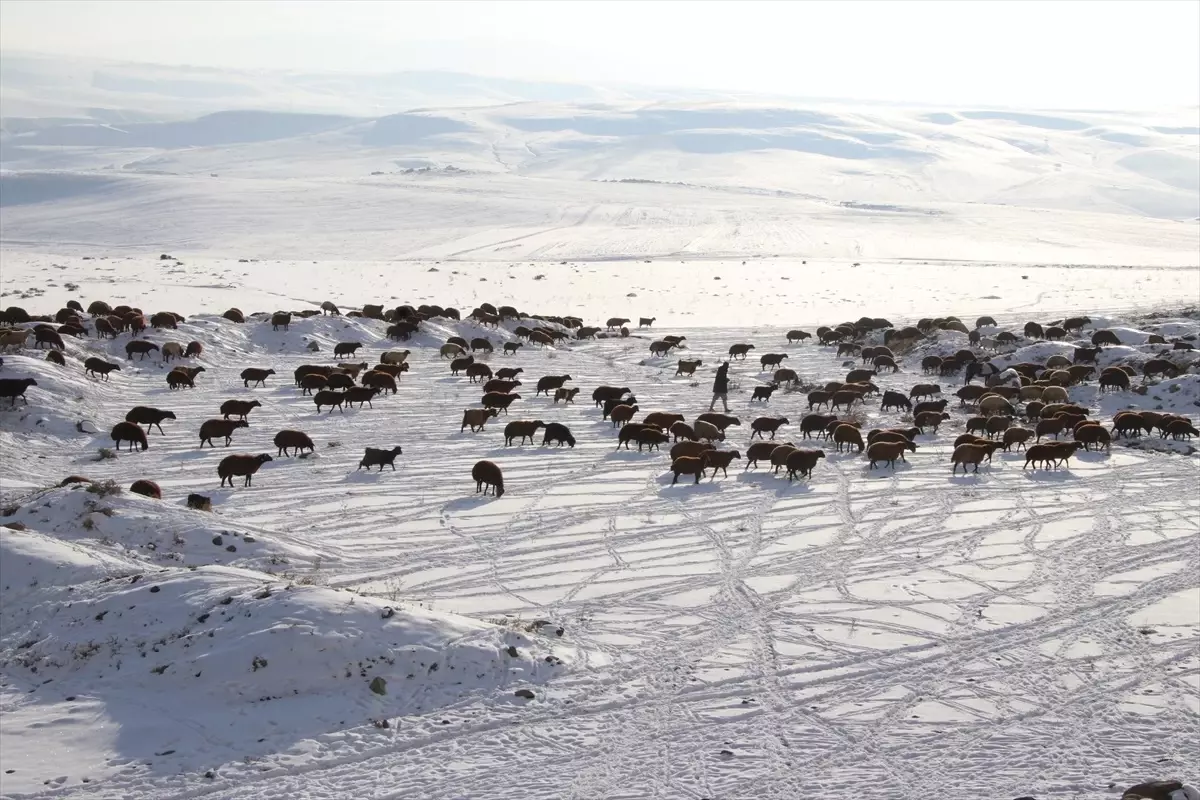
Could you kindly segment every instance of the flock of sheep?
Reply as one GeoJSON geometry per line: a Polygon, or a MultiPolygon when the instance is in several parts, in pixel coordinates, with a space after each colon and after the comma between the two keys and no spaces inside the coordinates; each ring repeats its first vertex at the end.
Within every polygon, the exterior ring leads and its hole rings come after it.
{"type": "MultiPolygon", "coordinates": [[[[843,379],[808,388],[797,423],[801,440],[826,441],[840,451],[861,452],[871,468],[894,465],[918,449],[917,436],[936,432],[949,417],[950,401],[937,383],[916,383],[907,393],[880,389],[872,380],[879,372],[899,372],[904,354],[942,329],[966,334],[970,345],[949,356],[928,356],[920,360],[921,372],[943,378],[963,377],[957,408],[968,413],[966,432],[954,441],[951,472],[977,470],[999,450],[1026,449],[1025,468],[1064,466],[1077,449],[1108,448],[1113,438],[1153,433],[1176,439],[1199,435],[1190,418],[1149,411],[1117,413],[1108,429],[1086,407],[1069,401],[1068,388],[1097,379],[1100,390],[1129,390],[1132,379],[1176,375],[1193,365],[1171,359],[1166,349],[1139,369],[1118,363],[1096,371],[1101,348],[1120,342],[1111,331],[1097,330],[1067,356],[1001,367],[985,354],[1029,340],[1058,340],[1080,334],[1091,321],[1083,316],[1045,325],[1030,321],[1021,332],[997,331],[995,320],[982,316],[971,329],[956,317],[922,319],[914,326],[896,328],[885,319],[867,319],[785,335],[789,345],[813,338],[836,358],[862,359],[843,379]],[[896,426],[864,430],[855,409],[878,396],[880,411],[900,414],[896,426]]],[[[616,447],[653,451],[668,443],[673,484],[686,475],[697,483],[710,471],[712,481],[743,453],[723,446],[730,428],[743,426],[741,419],[728,413],[702,412],[690,424],[682,413],[654,411],[637,420],[641,408],[629,387],[602,385],[592,390],[591,399],[616,430],[616,447]]],[[[74,300],[54,315],[35,318],[16,306],[1,313],[0,349],[48,348],[47,359],[65,367],[63,336],[129,337],[124,346],[128,361],[157,355],[165,364],[202,358],[201,342],[156,344],[138,336],[150,329],[176,328],[182,317],[169,311],[146,316],[140,309],[94,301],[86,311],[74,300]]],[[[333,348],[333,363],[303,365],[293,371],[295,388],[328,414],[396,393],[413,351],[392,349],[380,353],[378,363],[344,361],[358,356],[362,343],[342,341],[333,348]]],[[[474,355],[494,351],[490,339],[452,336],[437,349],[452,374],[481,385],[480,407],[464,410],[459,431],[479,432],[520,398],[522,367],[493,368],[474,355]]],[[[502,350],[512,356],[528,344],[546,347],[565,340],[630,335],[627,318],[610,318],[604,327],[584,325],[582,318],[527,316],[510,306],[483,304],[468,316],[480,326],[496,329],[508,319],[517,322],[502,350]]],[[[792,422],[787,416],[760,416],[750,420],[745,470],[765,463],[791,480],[811,477],[825,450],[774,440],[792,422]]],[[[457,309],[426,305],[391,308],[370,305],[347,314],[386,321],[389,340],[409,341],[430,318],[461,319],[457,309]]],[[[136,405],[110,431],[117,448],[148,449],[148,434],[176,415],[168,410],[136,405]]],[[[199,428],[199,447],[229,444],[260,401],[232,399],[221,405],[222,418],[204,421],[199,428]]],[[[564,423],[513,419],[503,428],[505,446],[532,441],[542,431],[542,445],[575,447],[576,439],[564,423]]],[[[801,377],[783,365],[788,353],[767,353],[759,357],[760,368],[771,377],[754,388],[749,402],[767,404],[781,387],[799,388],[801,377]]],[[[241,476],[247,487],[270,453],[225,455],[216,466],[222,486],[241,476]]],[[[534,394],[572,405],[580,389],[568,386],[571,375],[540,376],[534,394]]],[[[470,471],[478,492],[504,494],[504,474],[498,465],[484,459],[470,471]]],[[[313,450],[313,440],[303,431],[281,430],[275,435],[276,457],[313,450]]],[[[165,376],[170,390],[192,389],[205,367],[177,364],[165,376]]],[[[29,378],[0,378],[0,399],[14,406],[36,382],[29,378]]],[[[402,448],[367,448],[358,468],[392,467],[402,448]]],[[[105,382],[121,365],[93,356],[81,364],[87,374],[105,382]]],[[[653,357],[687,347],[685,336],[664,336],[648,345],[653,357]]],[[[245,388],[265,386],[275,369],[251,367],[239,373],[245,388]]],[[[1154,337],[1150,341],[1190,358],[1191,342],[1154,337]]],[[[287,330],[293,314],[260,315],[257,323],[287,330]]],[[[736,342],[728,348],[729,361],[746,360],[756,345],[736,342]]],[[[692,377],[704,361],[679,358],[674,375],[692,377]]],[[[158,485],[142,479],[131,490],[161,498],[158,485]]],[[[230,308],[222,318],[240,326],[256,319],[230,308]]],[[[329,302],[300,316],[342,313],[329,302]]],[[[641,318],[639,327],[651,328],[655,318],[641,318]]],[[[207,499],[193,494],[188,503],[203,504],[207,499]]]]}

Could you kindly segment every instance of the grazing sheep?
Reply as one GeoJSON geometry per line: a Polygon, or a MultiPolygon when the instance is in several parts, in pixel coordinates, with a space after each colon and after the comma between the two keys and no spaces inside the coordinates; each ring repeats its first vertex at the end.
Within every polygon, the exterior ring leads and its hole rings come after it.
{"type": "Polygon", "coordinates": [[[221,406],[220,410],[226,420],[232,415],[238,415],[243,421],[254,408],[263,406],[261,402],[257,400],[246,401],[240,400],[233,399],[225,401],[221,406]]]}
{"type": "Polygon", "coordinates": [[[275,435],[273,442],[278,449],[277,456],[289,456],[289,449],[294,449],[297,456],[305,450],[314,451],[315,447],[310,437],[301,431],[291,430],[282,430],[275,435]]]}
{"type": "Polygon", "coordinates": [[[751,399],[751,402],[759,400],[765,402],[769,402],[774,391],[779,388],[777,384],[770,384],[754,387],[751,399]]]}
{"type": "Polygon", "coordinates": [[[1143,364],[1143,383],[1156,375],[1162,375],[1165,377],[1176,377],[1180,372],[1180,368],[1167,359],[1152,359],[1143,364]]]}
{"type": "Polygon", "coordinates": [[[546,425],[545,432],[542,444],[544,446],[554,442],[560,447],[564,443],[573,448],[576,442],[575,438],[567,427],[560,423],[550,423],[546,425]]]}
{"type": "Polygon", "coordinates": [[[935,411],[940,413],[944,412],[949,402],[948,400],[944,399],[936,401],[925,401],[917,404],[913,410],[914,415],[920,414],[926,412],[935,411]]]}
{"type": "Polygon", "coordinates": [[[565,388],[559,388],[555,390],[554,403],[557,404],[561,399],[566,404],[573,404],[574,398],[580,390],[577,386],[569,389],[565,388]]]}
{"type": "Polygon", "coordinates": [[[490,353],[494,351],[493,345],[491,343],[487,338],[481,337],[476,337],[471,340],[470,345],[471,352],[482,351],[490,353]]]}
{"type": "Polygon", "coordinates": [[[883,393],[881,405],[881,410],[886,411],[890,409],[897,409],[907,411],[912,411],[912,402],[902,394],[898,392],[888,390],[883,393]]]}
{"type": "Polygon", "coordinates": [[[121,370],[120,366],[115,363],[107,362],[100,358],[96,357],[89,357],[84,361],[85,374],[89,373],[105,380],[109,380],[109,373],[114,370],[119,371],[121,370]]]}
{"type": "Polygon", "coordinates": [[[909,399],[918,399],[924,397],[931,397],[942,392],[940,385],[934,384],[917,384],[912,387],[909,394],[909,399]]]}
{"type": "Polygon", "coordinates": [[[380,391],[377,387],[351,387],[346,392],[346,402],[352,409],[356,402],[361,409],[362,404],[366,403],[369,407],[373,408],[372,400],[380,391]]]}
{"type": "Polygon", "coordinates": [[[395,470],[394,461],[396,456],[402,454],[402,449],[399,445],[388,450],[366,447],[364,455],[360,461],[357,469],[360,470],[365,466],[369,473],[371,466],[378,466],[381,473],[384,465],[390,466],[394,472],[395,470]]]}
{"type": "Polygon", "coordinates": [[[749,351],[756,348],[753,344],[733,344],[728,351],[729,358],[740,358],[745,359],[749,351]]]}
{"type": "Polygon", "coordinates": [[[911,441],[895,442],[877,440],[866,448],[866,456],[869,460],[869,469],[873,469],[878,462],[885,462],[894,469],[896,459],[906,461],[903,454],[905,450],[916,452],[917,445],[911,441]]]}
{"type": "Polygon", "coordinates": [[[614,427],[619,427],[628,423],[639,409],[638,405],[619,404],[613,408],[609,415],[614,427]]]}
{"type": "Polygon", "coordinates": [[[773,440],[778,429],[784,425],[789,424],[788,417],[761,417],[754,420],[751,424],[752,433],[750,438],[753,439],[756,435],[761,439],[765,438],[762,434],[769,431],[773,440]]]}
{"type": "Polygon", "coordinates": [[[604,385],[597,388],[593,391],[592,396],[596,407],[601,407],[605,401],[612,399],[614,400],[622,398],[626,395],[631,394],[631,390],[627,387],[616,387],[604,385]]]}
{"type": "Polygon", "coordinates": [[[703,361],[699,359],[691,360],[686,360],[680,359],[677,364],[676,376],[681,375],[692,376],[697,368],[703,365],[703,361]]]}
{"type": "Polygon", "coordinates": [[[238,308],[231,308],[223,313],[222,317],[226,320],[240,324],[245,322],[244,314],[238,308]]]}
{"type": "Polygon", "coordinates": [[[139,354],[139,360],[144,360],[146,354],[155,351],[159,351],[159,346],[153,343],[139,340],[140,341],[130,341],[125,346],[125,350],[127,354],[127,360],[132,360],[133,353],[139,354]]]}
{"type": "Polygon", "coordinates": [[[934,411],[925,411],[914,416],[914,423],[916,427],[920,428],[923,434],[926,428],[931,428],[935,434],[942,422],[950,419],[950,415],[934,411]]]}
{"type": "Polygon", "coordinates": [[[162,499],[161,489],[158,484],[152,481],[144,479],[135,480],[130,486],[129,492],[154,499],[162,499]]]}
{"type": "Polygon", "coordinates": [[[463,355],[466,349],[465,347],[456,343],[448,343],[440,346],[439,353],[441,358],[445,358],[454,359],[463,355]]]}
{"type": "Polygon", "coordinates": [[[249,428],[248,422],[244,420],[231,420],[227,419],[212,419],[203,423],[199,432],[201,450],[207,440],[210,446],[216,448],[213,439],[221,437],[225,438],[225,447],[231,446],[233,432],[239,428],[249,428]]]}
{"type": "Polygon", "coordinates": [[[680,475],[693,475],[695,479],[694,483],[699,484],[700,480],[704,475],[704,471],[707,464],[708,452],[696,457],[688,456],[682,456],[673,460],[671,468],[673,475],[671,485],[675,485],[680,475]]]}
{"type": "Polygon", "coordinates": [[[227,456],[218,464],[218,474],[221,479],[221,487],[228,479],[230,488],[233,488],[233,476],[245,476],[244,486],[250,487],[253,476],[263,464],[275,460],[266,453],[255,456],[238,454],[227,456]]]}
{"type": "Polygon", "coordinates": [[[323,315],[326,313],[336,316],[340,315],[340,311],[334,303],[330,301],[323,301],[320,306],[321,311],[323,315]]]}
{"type": "Polygon", "coordinates": [[[452,375],[456,376],[461,372],[466,370],[468,366],[475,362],[473,356],[467,355],[453,360],[450,366],[452,375]]]}
{"type": "Polygon", "coordinates": [[[884,369],[890,369],[893,373],[899,370],[899,367],[893,358],[885,355],[877,355],[873,360],[874,371],[877,373],[884,369]]]}
{"type": "Polygon", "coordinates": [[[545,393],[548,397],[550,394],[550,390],[556,390],[562,387],[565,382],[572,380],[570,374],[558,376],[544,376],[538,380],[536,389],[535,396],[545,393]]]}
{"type": "Polygon", "coordinates": [[[481,460],[473,466],[471,474],[476,483],[476,493],[482,491],[485,496],[490,487],[494,494],[498,498],[504,494],[504,483],[502,471],[495,463],[487,460],[481,460]]]}
{"type": "Polygon", "coordinates": [[[785,335],[789,344],[797,342],[801,342],[805,339],[813,337],[811,334],[801,330],[791,330],[785,335]]]}
{"type": "Polygon", "coordinates": [[[502,409],[507,416],[509,407],[514,402],[520,398],[520,395],[515,393],[501,393],[494,392],[484,394],[482,398],[482,403],[485,408],[493,408],[502,409]]]}
{"type": "Polygon", "coordinates": [[[860,429],[852,425],[843,423],[838,425],[833,431],[832,438],[837,445],[837,449],[840,453],[845,446],[846,449],[857,444],[859,454],[863,452],[865,448],[860,429]]]}
{"type": "Polygon", "coordinates": [[[772,383],[777,384],[787,384],[794,385],[800,382],[799,377],[795,370],[788,368],[781,368],[774,371],[772,375],[772,383]]]}
{"type": "Polygon", "coordinates": [[[112,428],[110,436],[116,444],[116,450],[120,450],[121,442],[127,441],[131,444],[128,450],[132,451],[136,445],[143,451],[148,450],[148,443],[146,435],[138,425],[130,422],[120,422],[112,428]]]}
{"type": "Polygon", "coordinates": [[[194,378],[201,372],[206,371],[204,367],[175,367],[166,375],[166,381],[170,389],[175,389],[184,387],[191,388],[195,388],[194,378]]]}
{"type": "Polygon", "coordinates": [[[638,443],[638,451],[642,451],[643,446],[648,446],[649,450],[659,449],[659,445],[666,443],[670,440],[669,436],[658,429],[653,427],[643,426],[636,431],[634,438],[638,443]]]}
{"type": "Polygon", "coordinates": [[[1169,435],[1173,440],[1185,439],[1189,439],[1195,436],[1200,436],[1200,432],[1186,419],[1175,419],[1168,422],[1161,430],[1160,438],[1166,439],[1169,435]]]}
{"type": "Polygon", "coordinates": [[[270,320],[272,326],[272,330],[275,331],[281,327],[288,332],[292,316],[290,313],[274,313],[270,320]]]}
{"type": "Polygon", "coordinates": [[[682,421],[677,421],[672,423],[669,429],[669,433],[673,436],[673,441],[677,442],[682,439],[688,441],[698,441],[694,429],[689,425],[682,421]]]}
{"type": "Polygon", "coordinates": [[[693,427],[697,440],[712,442],[717,441],[723,441],[725,437],[724,431],[711,423],[698,418],[693,427]]]}
{"type": "Polygon", "coordinates": [[[519,421],[513,421],[507,424],[504,430],[505,446],[509,446],[513,444],[514,439],[519,436],[522,446],[527,438],[531,444],[535,441],[536,432],[540,429],[545,427],[545,423],[540,420],[523,420],[519,421]]]}
{"type": "Polygon", "coordinates": [[[991,416],[986,419],[985,426],[985,432],[989,438],[995,438],[996,435],[1003,434],[1012,424],[1012,416],[991,416]]]}
{"type": "Polygon", "coordinates": [[[534,343],[544,346],[549,346],[553,344],[554,340],[550,335],[540,330],[535,330],[530,333],[529,340],[534,343]]]}
{"type": "Polygon", "coordinates": [[[56,332],[52,330],[42,329],[35,329],[35,347],[40,349],[42,344],[49,344],[52,349],[65,350],[65,345],[60,335],[56,332]]]}
{"type": "Polygon", "coordinates": [[[181,359],[184,355],[183,345],[177,342],[168,342],[163,345],[161,349],[161,358],[163,362],[168,362],[172,358],[181,359]]]}
{"type": "Polygon", "coordinates": [[[499,412],[499,408],[486,408],[482,409],[468,409],[464,410],[462,423],[460,427],[460,434],[469,426],[472,432],[477,432],[483,429],[487,421],[492,418],[498,416],[499,412]]]}
{"type": "MultiPolygon", "coordinates": [[[[792,480],[797,476],[810,478],[818,460],[827,458],[823,450],[815,450],[787,448],[786,458],[783,465],[786,469],[788,480],[792,480]]],[[[770,454],[774,462],[775,453],[770,454]]]]}
{"type": "Polygon", "coordinates": [[[323,390],[316,393],[313,397],[318,413],[319,414],[323,406],[331,407],[327,413],[331,414],[333,409],[337,408],[339,412],[344,413],[342,406],[346,399],[345,393],[336,391],[323,390]]]}
{"type": "Polygon", "coordinates": [[[126,414],[125,421],[137,424],[146,424],[148,434],[154,426],[159,428],[161,434],[166,435],[161,426],[162,421],[168,419],[175,420],[176,416],[172,411],[142,406],[136,406],[126,414]]]}
{"type": "Polygon", "coordinates": [[[1060,386],[1047,386],[1043,388],[1040,400],[1046,403],[1064,403],[1069,402],[1069,396],[1067,390],[1060,386]]]}

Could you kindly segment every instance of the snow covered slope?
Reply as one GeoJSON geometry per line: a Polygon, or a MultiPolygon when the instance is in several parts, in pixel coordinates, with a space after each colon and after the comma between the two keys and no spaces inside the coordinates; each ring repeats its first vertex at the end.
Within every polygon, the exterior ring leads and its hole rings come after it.
{"type": "MultiPolygon", "coordinates": [[[[150,339],[204,343],[197,389],[169,391],[159,361],[124,360],[124,341],[68,340],[66,368],[47,363],[33,350],[4,355],[3,377],[35,377],[26,406],[0,410],[0,464],[6,504],[16,505],[0,544],[5,769],[0,784],[6,797],[443,798],[753,797],[856,796],[867,786],[884,797],[1089,797],[1154,776],[1195,777],[1200,765],[1193,743],[1199,732],[1200,458],[1185,441],[1164,452],[1115,444],[1111,452],[1078,453],[1067,470],[1023,470],[1023,453],[1000,453],[976,475],[950,475],[949,453],[969,414],[959,409],[895,469],[870,468],[860,454],[828,452],[810,481],[791,481],[735,459],[727,475],[672,487],[667,453],[616,450],[616,432],[586,397],[600,383],[631,387],[643,412],[707,410],[712,369],[733,342],[755,343],[751,360],[734,362],[732,408],[741,419],[723,446],[746,453],[751,418],[786,414],[778,439],[798,442],[805,394],[778,391],[767,405],[749,402],[751,388],[767,379],[752,356],[778,351],[808,385],[844,377],[847,367],[831,347],[785,344],[785,327],[679,326],[478,358],[524,369],[520,401],[481,433],[459,432],[462,409],[478,406],[479,387],[452,375],[435,347],[451,335],[509,340],[509,332],[438,319],[410,343],[412,370],[372,407],[323,414],[291,384],[295,366],[330,362],[333,342],[362,341],[368,362],[389,346],[382,323],[338,316],[294,321],[289,332],[219,319],[220,305],[150,339]],[[313,457],[276,457],[247,488],[219,489],[215,465],[227,452],[277,452],[270,439],[280,428],[306,430],[317,444],[313,457]],[[137,403],[175,411],[145,451],[97,460],[108,429],[137,403]],[[261,400],[229,450],[198,450],[197,427],[231,397],[261,400]],[[517,418],[566,423],[578,440],[575,447],[503,446],[502,425],[517,418]],[[49,487],[70,473],[125,486],[138,477],[158,481],[164,500],[49,487]],[[674,377],[676,358],[649,358],[646,344],[669,331],[687,336],[682,356],[705,361],[695,378],[674,377]],[[475,495],[470,466],[483,457],[502,465],[508,489],[501,499],[475,495]],[[534,396],[537,377],[567,374],[583,390],[573,406],[534,396]],[[395,472],[356,470],[364,447],[404,447],[395,472]],[[94,353],[121,361],[107,384],[83,376],[79,361],[94,353]],[[265,387],[246,390],[237,375],[246,365],[275,368],[265,387]],[[184,508],[190,491],[213,497],[212,513],[184,508]],[[369,691],[373,677],[386,679],[386,696],[369,691]],[[79,433],[81,419],[94,420],[100,434],[79,433]]],[[[1179,378],[1101,397],[1091,385],[1071,392],[1104,419],[1122,407],[1159,408],[1200,416],[1195,367],[1179,378]]],[[[1146,319],[1110,313],[1095,324],[1121,329],[1131,358],[1159,352],[1145,337],[1200,335],[1194,317],[1146,319]]],[[[905,391],[922,377],[918,350],[877,385],[905,391]]],[[[861,413],[867,427],[906,421],[873,401],[861,413]]],[[[1029,314],[997,315],[1005,328],[1053,318],[1032,300],[1029,314]]],[[[614,310],[654,311],[662,299],[637,298],[614,310]]],[[[555,310],[531,288],[521,295],[529,310],[555,310]]],[[[972,297],[943,296],[966,320],[972,297]]],[[[961,333],[929,346],[957,349],[961,333]]],[[[20,301],[56,309],[59,297],[20,301]]]]}

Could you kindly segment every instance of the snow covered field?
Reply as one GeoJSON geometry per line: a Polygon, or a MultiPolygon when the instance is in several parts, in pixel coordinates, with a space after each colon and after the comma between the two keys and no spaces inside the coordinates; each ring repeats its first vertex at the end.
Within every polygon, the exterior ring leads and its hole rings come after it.
{"type": "MultiPolygon", "coordinates": [[[[237,326],[208,313],[149,339],[205,343],[196,390],[169,391],[158,361],[124,361],[123,342],[69,341],[66,369],[24,354],[4,356],[4,376],[35,376],[28,405],[0,414],[0,467],[23,532],[3,531],[3,709],[6,797],[472,797],[746,797],[853,796],[865,785],[890,797],[1092,797],[1151,776],[1196,776],[1200,615],[1200,458],[1185,444],[1077,455],[1068,471],[1022,471],[1023,454],[1001,454],[977,475],[952,477],[947,456],[968,415],[960,410],[897,469],[869,469],[861,456],[828,452],[811,481],[791,482],[735,460],[727,477],[671,487],[667,454],[615,451],[616,432],[586,398],[599,383],[630,386],[643,410],[706,411],[712,366],[734,341],[777,353],[810,384],[845,374],[832,348],[784,343],[784,328],[675,327],[704,365],[695,379],[673,377],[675,358],[649,358],[649,333],[486,357],[491,366],[522,365],[528,378],[509,418],[565,422],[579,439],[576,448],[503,446],[503,415],[480,434],[458,432],[461,409],[477,405],[479,388],[450,373],[435,347],[452,334],[509,339],[471,323],[433,322],[416,340],[399,392],[366,409],[319,415],[290,379],[296,365],[327,362],[336,341],[363,341],[368,362],[387,346],[383,323],[343,317],[296,320],[287,334],[259,321],[237,326]],[[229,452],[271,452],[277,429],[304,429],[318,446],[312,458],[279,457],[260,470],[252,488],[217,489],[216,453],[198,451],[196,429],[227,398],[261,399],[229,452]],[[148,451],[95,460],[110,427],[137,403],[174,410],[148,451]],[[82,487],[42,490],[70,473],[127,484],[144,476],[161,484],[165,500],[91,494],[82,487]],[[573,407],[532,396],[536,376],[569,373],[583,391],[573,407]],[[498,500],[474,495],[469,467],[486,457],[505,469],[507,493],[498,500]],[[363,447],[404,447],[395,472],[355,471],[363,447]],[[123,365],[107,384],[83,376],[79,358],[107,350],[123,365]],[[244,390],[236,373],[250,365],[276,368],[266,388],[244,390]],[[189,491],[213,497],[212,514],[183,508],[189,491]],[[95,420],[101,434],[78,433],[80,419],[95,420]],[[369,689],[382,676],[387,695],[369,689]]],[[[1071,393],[1104,419],[1127,405],[1196,414],[1200,377],[1193,374],[1101,398],[1092,383],[1071,393]]],[[[797,440],[804,394],[777,393],[763,410],[749,403],[749,389],[764,377],[754,360],[735,362],[732,406],[743,422],[726,444],[745,452],[750,418],[787,414],[781,440],[797,440]]],[[[1193,336],[1197,321],[1130,321],[1130,347],[1112,352],[1138,362],[1159,348],[1140,344],[1151,331],[1193,336]]],[[[876,383],[903,390],[920,380],[920,354],[954,351],[966,338],[947,332],[876,383]]],[[[867,425],[901,420],[868,403],[867,425]]],[[[1028,358],[1070,351],[1070,345],[1035,345],[1028,358]]],[[[619,308],[651,313],[640,298],[619,308]]]]}

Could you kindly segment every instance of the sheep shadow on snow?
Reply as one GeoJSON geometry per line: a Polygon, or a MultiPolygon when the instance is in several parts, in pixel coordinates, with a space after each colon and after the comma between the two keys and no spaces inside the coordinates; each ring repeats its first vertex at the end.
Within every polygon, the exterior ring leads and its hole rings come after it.
{"type": "Polygon", "coordinates": [[[1071,473],[1068,469],[1058,469],[1048,470],[1040,468],[1036,469],[1031,469],[1022,471],[1027,480],[1034,481],[1041,483],[1050,483],[1080,480],[1080,477],[1071,473]]]}
{"type": "Polygon", "coordinates": [[[674,475],[669,472],[657,479],[661,486],[658,492],[659,496],[665,498],[677,497],[681,499],[685,496],[698,493],[707,494],[717,493],[723,491],[721,483],[702,480],[699,484],[695,484],[693,476],[687,476],[681,475],[678,483],[673,485],[669,482],[674,475]]]}

